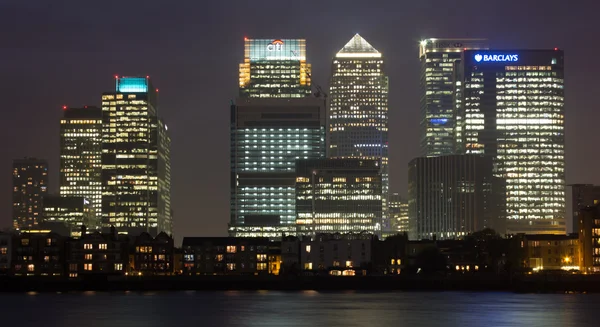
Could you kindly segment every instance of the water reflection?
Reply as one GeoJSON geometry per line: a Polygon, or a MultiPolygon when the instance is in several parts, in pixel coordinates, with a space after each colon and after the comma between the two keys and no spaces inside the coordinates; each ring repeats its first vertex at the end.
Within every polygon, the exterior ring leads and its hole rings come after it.
{"type": "Polygon", "coordinates": [[[596,312],[600,304],[600,295],[565,294],[549,295],[532,294],[526,295],[507,293],[408,293],[318,292],[314,291],[292,292],[258,291],[196,292],[185,292],[125,293],[92,293],[44,294],[1,294],[0,300],[3,310],[3,325],[36,326],[151,326],[340,326],[458,326],[462,327],[479,326],[576,326],[581,327],[596,326],[596,312]],[[31,314],[33,307],[36,314],[31,314]]]}

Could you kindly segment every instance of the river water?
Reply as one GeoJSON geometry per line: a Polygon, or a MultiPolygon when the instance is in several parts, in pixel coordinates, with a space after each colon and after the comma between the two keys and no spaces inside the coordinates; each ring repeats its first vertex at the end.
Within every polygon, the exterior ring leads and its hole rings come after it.
{"type": "Polygon", "coordinates": [[[240,292],[217,292],[123,293],[21,294],[0,294],[0,326],[72,326],[85,327],[108,326],[112,327],[159,326],[278,326],[405,326],[409,327],[428,326],[492,327],[501,326],[573,326],[584,327],[599,326],[600,295],[584,294],[534,294],[488,293],[433,292],[423,293],[396,292],[382,293],[348,292],[280,292],[274,291],[240,292]]]}

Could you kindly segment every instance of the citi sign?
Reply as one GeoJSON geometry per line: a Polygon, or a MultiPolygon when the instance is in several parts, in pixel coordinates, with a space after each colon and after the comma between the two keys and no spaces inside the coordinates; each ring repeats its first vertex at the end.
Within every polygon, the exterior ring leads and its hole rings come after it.
{"type": "Polygon", "coordinates": [[[272,41],[271,43],[267,45],[267,51],[281,51],[284,43],[282,40],[277,39],[277,40],[272,41]]]}
{"type": "Polygon", "coordinates": [[[491,55],[485,54],[475,54],[474,57],[475,61],[480,62],[514,62],[518,61],[518,54],[495,54],[491,55]]]}

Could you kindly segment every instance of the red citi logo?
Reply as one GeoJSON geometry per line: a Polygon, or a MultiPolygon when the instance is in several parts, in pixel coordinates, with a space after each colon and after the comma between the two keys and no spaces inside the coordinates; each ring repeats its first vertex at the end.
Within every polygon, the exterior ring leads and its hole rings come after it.
{"type": "Polygon", "coordinates": [[[282,40],[278,39],[277,39],[273,41],[268,45],[267,46],[267,50],[270,51],[281,51],[284,43],[282,40]]]}

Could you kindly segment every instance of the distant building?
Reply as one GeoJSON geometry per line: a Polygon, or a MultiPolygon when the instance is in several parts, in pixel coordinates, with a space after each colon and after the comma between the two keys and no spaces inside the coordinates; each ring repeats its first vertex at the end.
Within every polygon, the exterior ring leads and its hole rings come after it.
{"type": "Polygon", "coordinates": [[[435,236],[439,239],[452,239],[461,237],[486,228],[492,228],[504,236],[505,208],[506,194],[504,181],[500,178],[493,176],[493,162],[491,157],[472,155],[452,155],[435,157],[413,159],[409,164],[409,236],[412,240],[431,239],[435,236]]]}
{"type": "Polygon", "coordinates": [[[41,221],[43,213],[43,197],[47,194],[48,180],[48,164],[46,160],[31,158],[25,158],[23,159],[15,159],[13,163],[13,225],[14,229],[19,230],[36,226],[41,221]]]}
{"type": "Polygon", "coordinates": [[[63,107],[63,116],[60,121],[60,197],[84,197],[90,202],[96,220],[85,223],[90,227],[100,225],[102,214],[102,109],[94,106],[86,106],[82,108],[73,108],[63,107]]]}
{"type": "Polygon", "coordinates": [[[579,239],[577,234],[564,235],[546,234],[537,234],[535,235],[523,235],[521,247],[524,248],[525,256],[525,267],[532,269],[533,271],[548,270],[579,270],[581,257],[579,239]]]}
{"type": "Polygon", "coordinates": [[[11,263],[12,267],[12,274],[16,276],[64,276],[65,272],[65,245],[67,238],[55,233],[41,233],[37,234],[21,233],[23,234],[13,236],[12,239],[13,254],[11,263]]]}
{"type": "Polygon", "coordinates": [[[133,256],[134,254],[134,261],[133,272],[143,275],[171,275],[174,271],[174,240],[170,236],[163,232],[154,237],[147,233],[143,233],[135,238],[133,243],[134,247],[133,256]]]}
{"type": "MultiPolygon", "coordinates": [[[[69,237],[72,235],[72,229],[65,223],[61,221],[46,221],[38,224],[34,227],[29,228],[25,229],[22,229],[18,232],[23,233],[32,234],[48,234],[52,233],[58,235],[62,237],[69,237]]],[[[79,232],[73,231],[76,235],[79,232]]]]}
{"type": "Polygon", "coordinates": [[[409,216],[408,201],[404,199],[397,193],[391,193],[389,201],[389,212],[391,223],[391,234],[404,233],[408,233],[409,229],[409,216]]]}
{"type": "Polygon", "coordinates": [[[337,233],[333,234],[318,234],[312,238],[305,237],[301,241],[300,262],[301,270],[316,273],[323,273],[335,276],[344,276],[365,275],[371,269],[372,263],[372,259],[373,243],[377,241],[377,236],[369,233],[352,233],[344,234],[337,233]]]}
{"type": "Polygon", "coordinates": [[[457,129],[462,131],[461,153],[486,155],[494,157],[495,175],[506,179],[507,232],[511,234],[566,234],[565,214],[565,129],[564,52],[558,49],[542,49],[538,50],[465,50],[460,64],[459,74],[463,76],[463,98],[458,116],[457,129]]]}
{"type": "Polygon", "coordinates": [[[239,66],[239,83],[240,97],[251,98],[303,98],[311,95],[311,66],[306,59],[306,40],[302,39],[251,39],[245,38],[244,60],[239,66]]]}
{"type": "Polygon", "coordinates": [[[579,231],[579,220],[580,210],[587,207],[596,205],[600,203],[600,186],[595,185],[591,184],[572,184],[571,187],[572,193],[572,197],[571,201],[573,213],[572,214],[572,222],[573,232],[576,233],[579,231]]]}
{"type": "Polygon", "coordinates": [[[484,49],[488,48],[486,39],[457,39],[430,38],[421,41],[419,56],[421,62],[420,85],[421,113],[420,130],[421,156],[428,157],[456,154],[457,141],[463,141],[455,136],[458,117],[458,108],[462,99],[462,83],[457,64],[463,60],[463,51],[469,49],[484,49]]]}
{"type": "Polygon", "coordinates": [[[130,238],[126,235],[119,235],[114,228],[108,233],[93,232],[88,234],[86,228],[83,226],[80,239],[70,239],[68,243],[67,263],[69,278],[75,278],[89,276],[93,275],[97,276],[124,275],[128,268],[130,238]]]}
{"type": "Polygon", "coordinates": [[[371,160],[352,158],[346,159],[329,159],[297,160],[296,165],[296,191],[295,189],[298,235],[311,235],[323,233],[348,233],[367,232],[376,234],[381,232],[382,218],[382,180],[380,160],[371,160]]]}
{"type": "Polygon", "coordinates": [[[274,99],[238,98],[231,108],[231,213],[229,229],[229,235],[239,237],[268,237],[276,240],[283,234],[294,234],[296,229],[295,183],[296,175],[294,162],[298,159],[316,159],[325,157],[325,100],[321,98],[305,97],[297,99],[274,99]]]}
{"type": "Polygon", "coordinates": [[[81,236],[81,227],[84,225],[92,229],[99,227],[96,223],[98,222],[94,211],[94,207],[88,198],[73,196],[66,197],[52,196],[46,196],[44,199],[44,205],[43,218],[44,223],[64,223],[70,231],[70,236],[75,237],[81,236]]]}
{"type": "Polygon", "coordinates": [[[104,228],[115,227],[136,236],[145,231],[154,236],[163,231],[172,235],[171,196],[170,138],[167,126],[159,116],[157,96],[159,91],[154,89],[148,77],[117,77],[115,91],[103,93],[102,98],[102,188],[102,224],[104,228]]]}
{"type": "Polygon", "coordinates": [[[9,274],[11,269],[12,258],[13,246],[12,242],[13,234],[0,232],[0,276],[9,274]]]}
{"type": "Polygon", "coordinates": [[[593,206],[582,207],[578,210],[579,244],[580,258],[579,265],[582,271],[587,272],[600,272],[600,208],[597,204],[593,206]]]}
{"type": "Polygon", "coordinates": [[[183,241],[182,248],[184,254],[183,275],[256,275],[269,274],[270,265],[269,256],[271,247],[280,247],[280,242],[270,242],[269,238],[261,237],[242,238],[240,237],[185,237],[183,241]]]}
{"type": "Polygon", "coordinates": [[[369,160],[379,160],[380,164],[382,184],[382,222],[384,231],[388,231],[390,227],[389,218],[387,214],[387,206],[389,183],[388,163],[389,155],[388,140],[389,118],[388,98],[389,88],[389,80],[385,70],[384,55],[357,33],[335,55],[332,62],[332,71],[329,90],[329,136],[327,153],[328,157],[341,159],[354,158],[369,160]]]}

